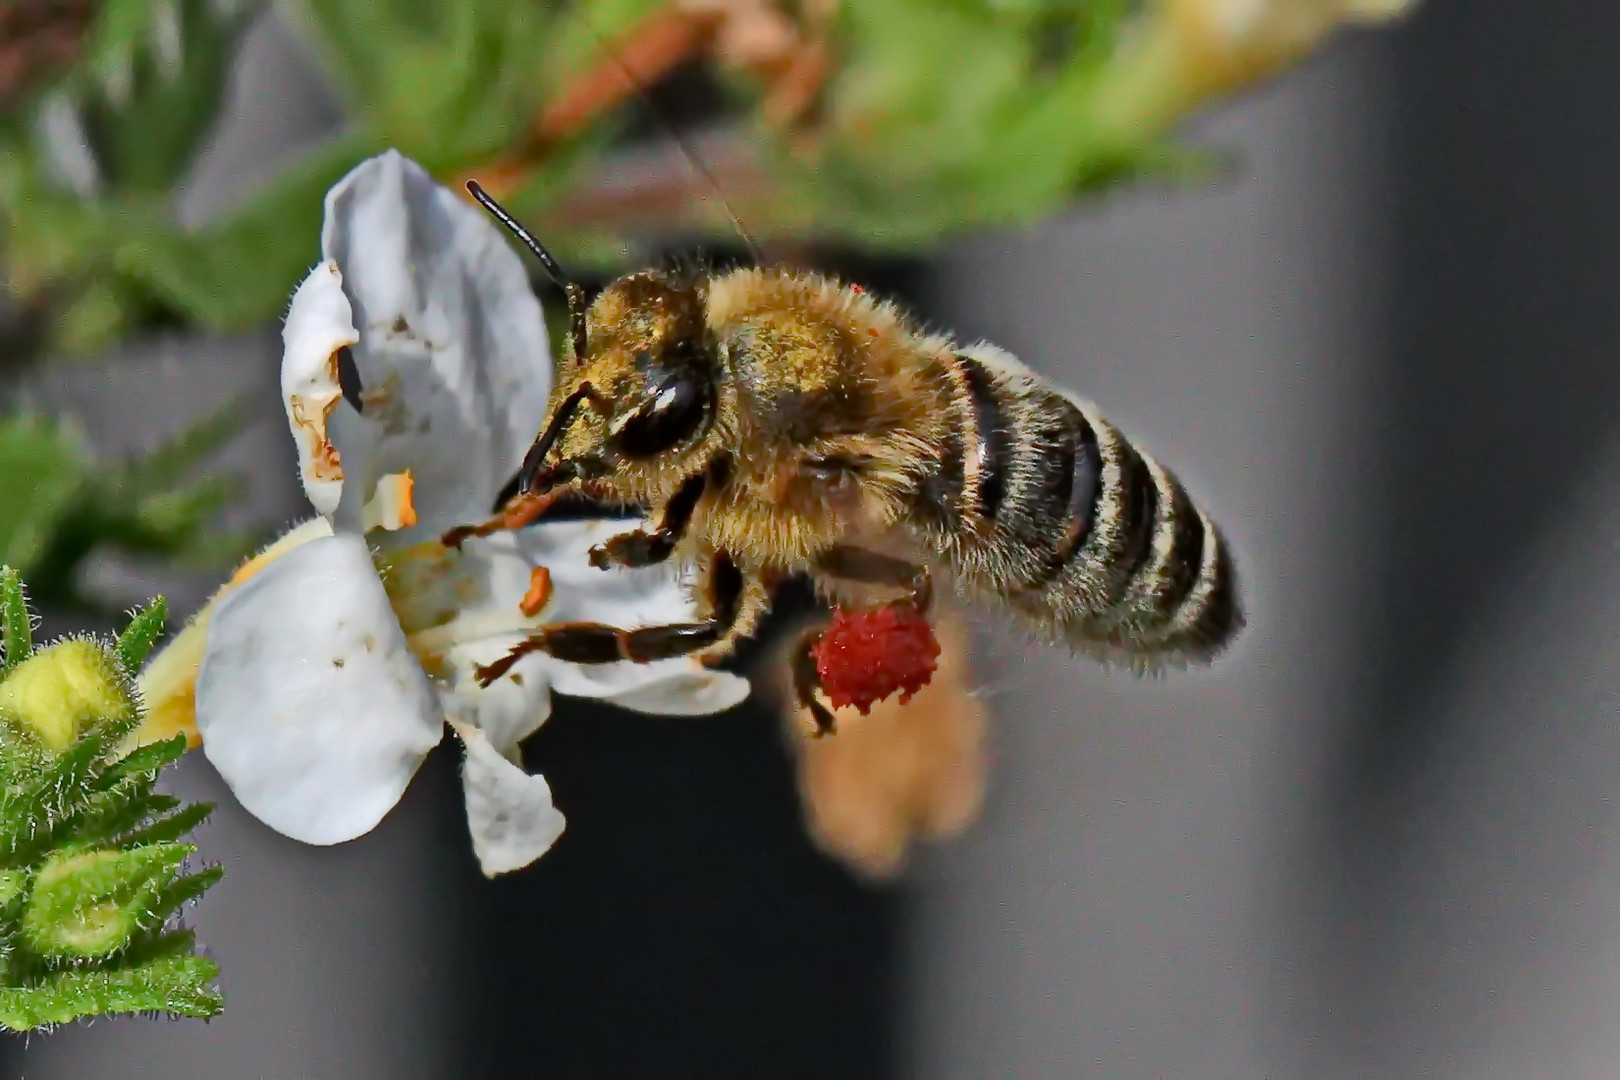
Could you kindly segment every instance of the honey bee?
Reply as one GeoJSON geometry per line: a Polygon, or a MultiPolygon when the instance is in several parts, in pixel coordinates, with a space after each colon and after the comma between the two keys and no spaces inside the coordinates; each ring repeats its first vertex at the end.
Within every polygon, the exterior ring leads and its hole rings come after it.
{"type": "MultiPolygon", "coordinates": [[[[1176,478],[1079,398],[1050,384],[1001,348],[923,333],[891,303],[816,273],[778,268],[642,271],[616,279],[589,302],[539,243],[473,181],[469,192],[534,254],[568,297],[570,332],[545,427],[532,445],[493,519],[446,533],[447,545],[530,523],[568,494],[650,510],[648,525],[613,537],[590,553],[593,565],[645,566],[673,558],[692,568],[699,622],[628,629],[586,622],[545,625],[479,676],[486,686],[531,651],[585,664],[697,655],[712,664],[755,631],[779,580],[803,574],[832,603],[866,603],[874,590],[926,610],[938,578],[969,603],[992,606],[1032,632],[1103,660],[1144,671],[1210,661],[1244,625],[1228,545],[1176,478]]],[[[818,701],[813,630],[794,648],[794,693],[822,730],[831,729],[832,713],[818,701]]]]}

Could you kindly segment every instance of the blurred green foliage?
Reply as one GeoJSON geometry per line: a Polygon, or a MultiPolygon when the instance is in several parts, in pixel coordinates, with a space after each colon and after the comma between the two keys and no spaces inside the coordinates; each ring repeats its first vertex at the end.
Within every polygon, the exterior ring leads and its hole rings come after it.
{"type": "Polygon", "coordinates": [[[0,418],[0,562],[22,570],[39,600],[58,611],[75,609],[106,616],[107,604],[84,592],[78,573],[85,559],[106,544],[134,556],[153,556],[200,568],[231,563],[249,555],[262,538],[252,533],[219,530],[216,517],[232,500],[243,480],[226,475],[197,476],[241,427],[248,411],[239,404],[227,407],[149,453],[124,462],[102,462],[90,454],[78,433],[69,425],[24,411],[0,418]]]}
{"type": "MultiPolygon", "coordinates": [[[[734,243],[733,226],[715,197],[726,199],[754,238],[906,251],[965,229],[1032,221],[1099,187],[1135,176],[1183,177],[1207,171],[1212,159],[1169,138],[1175,122],[1207,98],[1272,68],[1253,42],[1185,41],[1186,12],[1216,0],[477,0],[291,0],[276,7],[320,59],[347,112],[345,129],[202,226],[179,224],[176,194],[214,125],[244,34],[268,9],[261,0],[0,0],[0,283],[39,355],[89,354],[154,325],[235,332],[276,318],[294,284],[317,256],[324,192],[361,159],[393,146],[448,183],[475,174],[575,266],[618,270],[629,239],[734,243]],[[693,71],[706,91],[700,121],[731,136],[712,160],[642,177],[634,193],[604,179],[617,151],[680,139],[647,118],[692,103],[693,71]]],[[[143,489],[144,479],[91,462],[68,432],[36,418],[12,417],[0,427],[0,555],[28,569],[43,599],[71,594],[72,567],[100,534],[159,554],[194,551],[202,518],[229,495],[225,487],[143,489]]],[[[1357,9],[1356,0],[1253,0],[1244,17],[1262,37],[1277,26],[1326,28],[1357,9]]],[[[0,363],[25,350],[0,301],[0,363]]]]}
{"type": "MultiPolygon", "coordinates": [[[[563,197],[587,191],[606,154],[620,143],[637,101],[615,100],[536,150],[533,126],[548,104],[611,67],[610,48],[678,7],[667,0],[487,0],[473,5],[422,0],[310,0],[291,9],[348,107],[349,131],[238,204],[226,219],[188,231],[174,221],[173,192],[215,119],[236,45],[259,8],[248,2],[225,8],[216,0],[105,0],[86,38],[80,62],[41,92],[32,121],[47,107],[74,116],[86,150],[78,183],[63,183],[40,123],[15,121],[0,131],[0,242],[8,291],[25,305],[50,307],[53,349],[89,352],[157,318],[228,331],[275,317],[292,283],[315,257],[323,191],[358,160],[391,145],[448,179],[524,155],[510,198],[518,212],[552,224],[559,249],[599,254],[617,249],[631,221],[552,221],[563,197]]],[[[907,248],[960,229],[1035,218],[1097,183],[1173,162],[1160,129],[1101,125],[1090,103],[1132,6],[1125,0],[877,0],[833,6],[819,23],[800,15],[793,48],[824,50],[827,74],[809,119],[786,130],[758,118],[773,91],[770,81],[717,46],[704,52],[723,87],[727,114],[763,171],[735,195],[753,233],[907,248]]],[[[724,18],[757,21],[770,5],[738,1],[724,18]]],[[[698,207],[686,212],[693,228],[724,228],[698,207]]]]}
{"type": "Polygon", "coordinates": [[[179,912],[221,877],[218,867],[185,874],[185,863],[197,850],[182,839],[208,816],[211,804],[189,804],[155,791],[156,776],[186,750],[185,736],[131,750],[127,743],[143,719],[132,679],[164,627],[163,601],[136,615],[116,642],[74,637],[36,651],[20,577],[13,568],[0,566],[0,919],[0,1028],[21,1031],[103,1014],[149,1012],[208,1017],[220,1011],[216,964],[196,952],[195,933],[178,925],[179,912]]]}
{"type": "MultiPolygon", "coordinates": [[[[601,264],[622,252],[623,236],[654,223],[701,232],[724,220],[690,196],[690,172],[681,172],[670,205],[639,216],[557,221],[557,207],[589,194],[609,154],[627,139],[643,103],[633,94],[608,95],[536,145],[537,121],[550,103],[622,73],[609,43],[631,42],[680,6],[667,0],[308,0],[287,10],[298,30],[323,60],[350,118],[348,129],[279,175],[242,197],[223,219],[183,228],[176,219],[176,196],[217,116],[243,34],[265,6],[255,0],[65,0],[52,41],[76,41],[77,60],[0,93],[0,269],[6,291],[43,328],[44,355],[90,354],[153,325],[231,330],[257,326],[282,311],[289,290],[316,256],[324,193],[351,166],[393,145],[445,179],[517,162],[506,196],[519,212],[545,223],[550,241],[565,254],[601,264]]],[[[722,119],[756,148],[754,180],[732,195],[758,237],[827,238],[893,246],[917,243],[972,224],[1031,217],[1104,175],[1146,160],[1156,133],[1096,150],[1084,126],[1038,149],[1056,174],[1042,175],[1018,149],[1015,119],[1070,85],[1108,55],[1126,0],[907,0],[833,5],[820,20],[757,0],[719,6],[672,65],[704,63],[721,89],[722,119]],[[830,60],[809,121],[782,126],[761,119],[774,91],[763,69],[817,49],[830,60]],[[773,59],[727,54],[731,31],[791,31],[773,59]]],[[[208,528],[233,488],[223,479],[198,484],[188,473],[220,447],[231,422],[206,424],[192,437],[132,466],[95,460],[69,426],[25,413],[0,419],[0,560],[22,568],[42,603],[95,607],[77,584],[82,561],[100,544],[193,561],[233,558],[252,547],[208,528]]]]}

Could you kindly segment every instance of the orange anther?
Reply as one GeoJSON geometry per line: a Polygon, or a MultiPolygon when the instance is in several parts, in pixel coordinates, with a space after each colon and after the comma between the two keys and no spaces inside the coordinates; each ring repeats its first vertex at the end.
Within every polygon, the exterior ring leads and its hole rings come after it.
{"type": "Polygon", "coordinates": [[[410,470],[406,469],[400,476],[398,482],[398,494],[399,504],[398,515],[400,523],[400,528],[409,528],[417,525],[418,517],[414,502],[414,478],[410,470]]]}
{"type": "Polygon", "coordinates": [[[529,588],[519,605],[523,614],[528,617],[536,617],[549,601],[551,593],[551,578],[548,568],[541,566],[532,569],[529,588]]]}

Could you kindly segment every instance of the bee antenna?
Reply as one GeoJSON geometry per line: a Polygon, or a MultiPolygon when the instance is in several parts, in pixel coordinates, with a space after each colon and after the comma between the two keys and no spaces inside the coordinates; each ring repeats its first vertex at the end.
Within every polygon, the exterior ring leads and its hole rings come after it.
{"type": "MultiPolygon", "coordinates": [[[[680,156],[704,188],[715,197],[722,211],[757,265],[765,265],[765,256],[757,241],[744,224],[713,173],[647,89],[639,77],[592,24],[586,23],[585,28],[596,40],[603,54],[625,78],[640,102],[676,148],[680,156]]],[[[699,195],[706,203],[709,195],[699,195]]]]}
{"type": "Polygon", "coordinates": [[[548,275],[558,287],[566,288],[570,282],[554,258],[537,239],[474,180],[470,179],[465,182],[465,187],[475,200],[535,255],[548,275]]]}
{"type": "Polygon", "coordinates": [[[587,338],[586,306],[584,289],[578,284],[569,280],[555,259],[539,241],[473,179],[468,179],[464,185],[472,197],[535,256],[551,280],[565,292],[570,318],[570,337],[576,364],[581,365],[585,362],[587,338]]]}

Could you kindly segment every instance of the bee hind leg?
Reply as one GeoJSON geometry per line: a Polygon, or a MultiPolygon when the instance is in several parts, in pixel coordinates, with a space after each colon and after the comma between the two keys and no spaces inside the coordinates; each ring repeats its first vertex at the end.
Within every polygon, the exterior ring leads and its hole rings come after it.
{"type": "Polygon", "coordinates": [[[791,669],[794,692],[799,703],[810,715],[815,725],[813,737],[819,738],[833,732],[835,728],[834,714],[817,696],[821,688],[821,679],[814,650],[821,640],[823,632],[817,628],[805,633],[797,642],[791,656],[791,669]]]}
{"type": "Polygon", "coordinates": [[[907,603],[921,613],[926,613],[931,606],[933,591],[931,576],[926,568],[887,554],[849,545],[835,545],[822,553],[816,560],[817,569],[827,576],[865,584],[900,587],[908,590],[909,596],[898,603],[907,603]]]}

